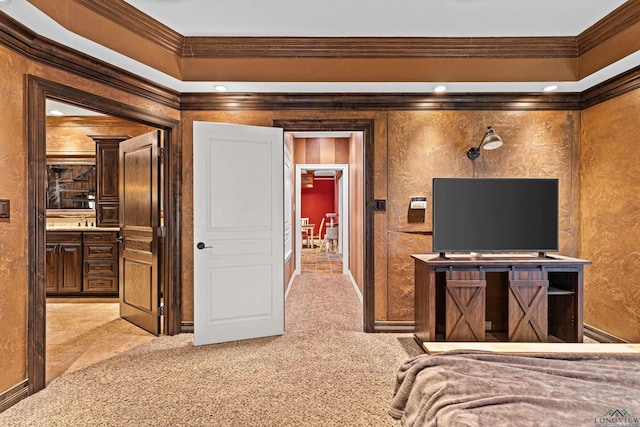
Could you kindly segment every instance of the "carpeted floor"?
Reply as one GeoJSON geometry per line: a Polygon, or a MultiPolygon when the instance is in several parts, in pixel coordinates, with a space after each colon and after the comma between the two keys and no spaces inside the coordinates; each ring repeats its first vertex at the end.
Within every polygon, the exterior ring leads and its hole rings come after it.
{"type": "Polygon", "coordinates": [[[355,291],[345,275],[304,274],[296,278],[286,303],[286,332],[282,336],[198,347],[194,347],[192,334],[158,338],[125,353],[74,373],[64,375],[52,381],[46,389],[28,398],[0,414],[0,426],[321,426],[399,426],[387,413],[392,394],[396,370],[405,359],[421,353],[411,334],[365,334],[362,330],[362,309],[355,291]]]}

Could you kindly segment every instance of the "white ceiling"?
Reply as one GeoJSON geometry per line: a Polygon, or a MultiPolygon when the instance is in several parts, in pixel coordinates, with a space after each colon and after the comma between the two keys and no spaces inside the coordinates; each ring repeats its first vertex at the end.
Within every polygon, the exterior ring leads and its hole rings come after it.
{"type": "Polygon", "coordinates": [[[469,37],[514,36],[576,36],[622,4],[624,0],[398,0],[326,0],[320,1],[282,0],[124,0],[129,4],[185,36],[385,36],[446,37],[465,36],[469,37]]]}
{"type": "MultiPolygon", "coordinates": [[[[125,0],[130,4],[185,36],[223,35],[230,36],[250,35],[255,36],[576,36],[623,3],[623,0],[400,0],[393,2],[378,0],[326,0],[322,1],[282,0],[125,0]]],[[[230,92],[402,92],[409,93],[431,92],[436,85],[445,84],[450,92],[538,92],[549,84],[558,84],[558,92],[581,92],[622,72],[640,65],[640,52],[635,53],[577,82],[411,82],[397,83],[311,82],[299,83],[277,82],[184,82],[66,30],[25,0],[12,0],[8,3],[0,3],[0,10],[12,17],[36,33],[179,92],[215,92],[214,85],[219,83],[227,85],[230,92]]]]}

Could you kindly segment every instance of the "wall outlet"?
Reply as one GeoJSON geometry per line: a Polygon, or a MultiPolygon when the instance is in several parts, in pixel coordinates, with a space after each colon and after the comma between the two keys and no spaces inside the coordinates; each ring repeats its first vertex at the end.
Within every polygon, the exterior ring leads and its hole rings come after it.
{"type": "Polygon", "coordinates": [[[485,330],[488,331],[492,330],[492,322],[490,321],[485,321],[485,330]]]}

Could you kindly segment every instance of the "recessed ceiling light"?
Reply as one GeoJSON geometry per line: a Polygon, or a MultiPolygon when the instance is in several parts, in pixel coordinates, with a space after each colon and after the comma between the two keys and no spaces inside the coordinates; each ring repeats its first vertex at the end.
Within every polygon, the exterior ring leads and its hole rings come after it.
{"type": "Polygon", "coordinates": [[[434,92],[441,93],[441,92],[445,92],[447,88],[445,85],[439,85],[434,88],[434,92]]]}
{"type": "Polygon", "coordinates": [[[228,90],[228,87],[224,85],[216,85],[215,84],[214,89],[219,92],[224,92],[228,90]]]}
{"type": "Polygon", "coordinates": [[[49,110],[48,113],[49,115],[56,116],[64,116],[64,113],[62,111],[58,110],[49,110]]]}
{"type": "Polygon", "coordinates": [[[545,92],[555,91],[559,87],[556,85],[550,85],[543,88],[544,93],[545,92]]]}

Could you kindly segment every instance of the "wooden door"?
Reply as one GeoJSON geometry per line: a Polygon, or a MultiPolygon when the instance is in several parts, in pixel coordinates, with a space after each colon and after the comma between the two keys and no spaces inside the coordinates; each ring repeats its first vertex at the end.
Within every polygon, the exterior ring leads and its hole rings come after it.
{"type": "Polygon", "coordinates": [[[128,139],[128,136],[105,136],[91,135],[96,143],[97,184],[96,205],[96,225],[100,227],[119,227],[119,189],[120,184],[119,173],[119,145],[121,141],[128,139]]]}
{"type": "Polygon", "coordinates": [[[121,231],[119,293],[121,317],[142,328],[156,335],[160,334],[160,296],[158,274],[158,237],[160,222],[158,195],[159,174],[158,151],[161,135],[160,131],[155,131],[121,142],[119,147],[120,165],[120,225],[121,231]]]}
{"type": "Polygon", "coordinates": [[[521,270],[512,271],[509,283],[509,294],[508,311],[509,315],[508,328],[508,341],[533,342],[546,342],[548,338],[548,303],[547,296],[549,284],[544,271],[540,270],[531,271],[521,270]]]}
{"type": "Polygon", "coordinates": [[[475,271],[456,271],[454,272],[447,272],[445,310],[446,315],[445,326],[445,340],[450,341],[485,341],[485,309],[486,281],[483,273],[475,271]]]}
{"type": "Polygon", "coordinates": [[[194,325],[196,345],[276,335],[284,333],[284,266],[283,129],[200,122],[194,122],[193,154],[194,200],[194,325]]]}

